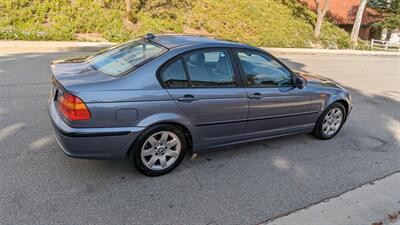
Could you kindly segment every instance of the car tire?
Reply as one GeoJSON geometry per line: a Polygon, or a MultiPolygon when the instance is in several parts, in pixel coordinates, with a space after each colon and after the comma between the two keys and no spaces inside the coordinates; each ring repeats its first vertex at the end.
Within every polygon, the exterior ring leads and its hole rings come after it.
{"type": "Polygon", "coordinates": [[[178,128],[174,126],[160,124],[162,125],[156,125],[148,129],[139,136],[133,145],[129,153],[130,159],[138,171],[143,174],[149,176],[157,176],[165,174],[171,171],[181,163],[185,155],[188,146],[186,138],[183,132],[178,128]]]}
{"type": "Polygon", "coordinates": [[[316,138],[323,140],[327,140],[332,138],[338,134],[345,122],[346,118],[346,110],[343,104],[339,102],[335,102],[325,109],[317,121],[317,122],[312,133],[316,138]],[[340,124],[336,124],[339,120],[340,118],[340,124]]]}

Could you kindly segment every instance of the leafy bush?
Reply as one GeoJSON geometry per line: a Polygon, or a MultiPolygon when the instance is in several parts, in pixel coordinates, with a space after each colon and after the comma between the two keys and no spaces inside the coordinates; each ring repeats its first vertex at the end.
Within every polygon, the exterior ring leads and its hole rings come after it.
{"type": "Polygon", "coordinates": [[[203,27],[209,32],[221,38],[232,40],[246,42],[244,43],[273,47],[309,47],[307,42],[311,37],[312,31],[312,27],[294,17],[288,7],[273,0],[266,0],[262,1],[254,0],[236,0],[235,4],[231,4],[227,1],[222,1],[205,0],[197,1],[194,5],[190,16],[193,20],[191,25],[195,27],[203,27]]]}
{"type": "Polygon", "coordinates": [[[329,23],[323,23],[322,32],[320,37],[320,41],[324,48],[335,49],[342,49],[351,48],[352,44],[347,33],[343,30],[338,29],[337,27],[329,23]]]}
{"type": "Polygon", "coordinates": [[[347,33],[328,22],[324,22],[320,39],[314,39],[313,34],[313,25],[316,15],[295,0],[200,0],[131,0],[131,11],[127,14],[125,1],[118,0],[0,0],[0,39],[27,40],[77,40],[77,34],[95,33],[110,41],[124,41],[148,32],[161,33],[171,32],[180,33],[190,30],[202,34],[210,34],[219,38],[237,41],[255,45],[270,47],[304,47],[321,46],[327,48],[347,48],[352,47],[347,33]]]}

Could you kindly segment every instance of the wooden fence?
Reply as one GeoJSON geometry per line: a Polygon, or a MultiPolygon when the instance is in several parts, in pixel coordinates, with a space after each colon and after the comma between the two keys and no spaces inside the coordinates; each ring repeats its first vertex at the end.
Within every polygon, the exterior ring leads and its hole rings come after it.
{"type": "Polygon", "coordinates": [[[396,50],[400,51],[400,43],[395,43],[387,41],[378,40],[372,39],[371,42],[371,46],[372,50],[383,50],[387,51],[388,50],[393,50],[391,51],[398,49],[396,50]]]}

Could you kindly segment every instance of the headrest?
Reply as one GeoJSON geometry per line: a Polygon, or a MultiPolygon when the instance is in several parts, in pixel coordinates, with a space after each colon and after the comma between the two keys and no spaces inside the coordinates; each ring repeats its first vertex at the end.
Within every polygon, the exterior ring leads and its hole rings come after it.
{"type": "Polygon", "coordinates": [[[229,69],[228,69],[229,67],[227,59],[225,56],[220,56],[220,57],[216,65],[216,70],[220,73],[225,74],[229,74],[229,69]]]}
{"type": "Polygon", "coordinates": [[[198,65],[200,66],[205,64],[205,57],[204,53],[197,53],[190,55],[188,58],[188,60],[191,64],[198,65]]]}

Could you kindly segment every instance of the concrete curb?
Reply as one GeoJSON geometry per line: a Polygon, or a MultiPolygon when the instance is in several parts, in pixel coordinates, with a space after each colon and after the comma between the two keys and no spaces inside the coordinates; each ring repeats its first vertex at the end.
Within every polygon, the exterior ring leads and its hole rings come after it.
{"type": "Polygon", "coordinates": [[[329,199],[291,213],[259,225],[289,225],[293,224],[302,225],[335,225],[340,224],[363,225],[371,224],[375,225],[399,225],[400,211],[400,194],[396,188],[400,183],[400,173],[398,172],[386,177],[364,185],[329,199]]]}
{"type": "Polygon", "coordinates": [[[305,54],[311,55],[324,54],[345,55],[357,55],[384,56],[400,56],[400,52],[394,52],[372,51],[350,50],[346,49],[342,50],[324,49],[310,49],[304,48],[306,49],[296,48],[265,48],[261,48],[271,53],[282,54],[298,54],[307,55],[305,54]]]}
{"type": "MultiPolygon", "coordinates": [[[[104,42],[72,42],[50,41],[0,41],[0,52],[15,53],[42,53],[65,52],[74,52],[78,51],[82,52],[91,51],[97,51],[114,45],[118,43],[104,42]]],[[[300,54],[305,55],[309,54],[313,55],[320,54],[348,55],[361,55],[384,56],[400,56],[400,52],[393,52],[371,51],[349,50],[341,50],[319,49],[312,49],[290,48],[266,48],[262,47],[262,49],[272,53],[281,54],[300,54]]]]}
{"type": "Polygon", "coordinates": [[[0,52],[19,53],[43,53],[66,52],[85,52],[98,51],[105,48],[113,46],[118,43],[104,42],[69,42],[47,41],[0,41],[0,52]]]}

